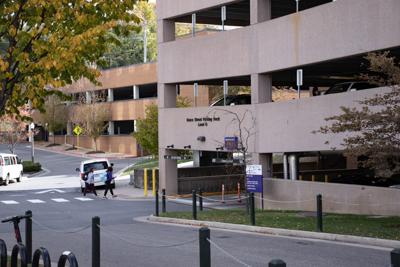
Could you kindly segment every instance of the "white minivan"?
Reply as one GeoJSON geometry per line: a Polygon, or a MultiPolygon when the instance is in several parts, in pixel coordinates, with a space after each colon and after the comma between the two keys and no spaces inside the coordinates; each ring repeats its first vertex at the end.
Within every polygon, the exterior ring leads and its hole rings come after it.
{"type": "MultiPolygon", "coordinates": [[[[85,182],[82,178],[86,177],[92,167],[94,170],[94,176],[95,186],[100,186],[105,184],[106,178],[106,172],[108,167],[113,166],[113,164],[110,164],[108,160],[106,159],[92,159],[90,160],[86,160],[81,162],[80,167],[76,169],[80,174],[80,181],[81,189],[82,193],[85,187],[85,182]]],[[[112,180],[112,185],[114,182],[114,180],[112,180]]]]}
{"type": "Polygon", "coordinates": [[[22,178],[23,172],[23,167],[20,160],[17,155],[11,154],[0,153],[0,184],[7,185],[8,185],[10,181],[13,181],[20,182],[22,178]]]}

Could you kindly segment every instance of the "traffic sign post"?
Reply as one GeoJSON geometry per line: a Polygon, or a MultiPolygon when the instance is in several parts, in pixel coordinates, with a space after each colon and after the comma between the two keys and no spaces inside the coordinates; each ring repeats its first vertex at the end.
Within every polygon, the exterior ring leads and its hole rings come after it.
{"type": "Polygon", "coordinates": [[[297,75],[296,80],[298,93],[298,97],[300,100],[300,88],[303,84],[303,71],[302,69],[298,69],[297,71],[297,75]]]}
{"type": "Polygon", "coordinates": [[[73,132],[77,137],[77,147],[79,147],[79,136],[82,134],[83,130],[78,124],[73,130],[73,132]]]}
{"type": "Polygon", "coordinates": [[[247,192],[250,193],[261,193],[261,205],[262,209],[264,209],[263,196],[264,196],[263,191],[263,180],[262,169],[262,165],[247,165],[246,168],[246,184],[247,192]]]}

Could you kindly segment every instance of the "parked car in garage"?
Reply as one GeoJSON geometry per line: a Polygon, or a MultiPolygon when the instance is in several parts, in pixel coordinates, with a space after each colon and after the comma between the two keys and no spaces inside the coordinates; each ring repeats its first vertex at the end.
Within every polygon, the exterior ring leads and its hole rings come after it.
{"type": "MultiPolygon", "coordinates": [[[[227,95],[226,98],[226,106],[238,105],[242,105],[251,104],[251,95],[249,94],[240,94],[238,95],[227,95]]],[[[224,97],[223,96],[209,106],[224,106],[224,97]]]]}
{"type": "Polygon", "coordinates": [[[365,82],[354,81],[352,82],[347,82],[336,84],[331,87],[326,91],[323,93],[324,95],[331,94],[347,92],[363,90],[368,89],[375,88],[378,86],[365,82]]]}
{"type": "Polygon", "coordinates": [[[22,178],[23,172],[23,167],[20,160],[17,155],[13,154],[10,154],[0,153],[0,184],[7,185],[12,181],[20,182],[22,178]]]}
{"type": "MultiPolygon", "coordinates": [[[[76,171],[80,173],[80,177],[79,175],[80,180],[81,190],[83,192],[85,187],[85,183],[84,179],[92,168],[94,169],[94,176],[95,186],[100,186],[105,184],[106,178],[106,172],[108,167],[113,166],[112,162],[111,165],[107,159],[90,159],[92,160],[88,160],[82,161],[79,168],[76,168],[76,171]]],[[[112,182],[113,186],[115,186],[114,181],[113,179],[112,182]]]]}

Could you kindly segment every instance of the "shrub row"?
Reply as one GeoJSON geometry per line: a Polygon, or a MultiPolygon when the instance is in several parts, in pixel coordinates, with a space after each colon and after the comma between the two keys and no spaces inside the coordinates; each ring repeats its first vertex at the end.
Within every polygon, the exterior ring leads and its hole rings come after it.
{"type": "Polygon", "coordinates": [[[37,172],[41,170],[41,164],[37,162],[27,161],[23,161],[22,163],[23,167],[23,171],[24,173],[37,172]]]}

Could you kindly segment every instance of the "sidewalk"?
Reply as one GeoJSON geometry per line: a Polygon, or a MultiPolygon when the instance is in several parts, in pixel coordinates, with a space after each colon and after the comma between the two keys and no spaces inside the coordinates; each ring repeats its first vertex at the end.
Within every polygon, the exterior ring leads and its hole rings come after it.
{"type": "Polygon", "coordinates": [[[109,152],[92,154],[88,154],[86,153],[93,150],[91,149],[81,148],[77,148],[77,146],[75,150],[66,150],[72,148],[72,146],[70,145],[61,144],[57,146],[52,146],[48,147],[47,145],[52,144],[51,142],[35,142],[35,149],[36,149],[53,152],[72,156],[88,158],[102,158],[121,159],[132,158],[135,156],[133,155],[117,153],[111,153],[109,152]]]}

